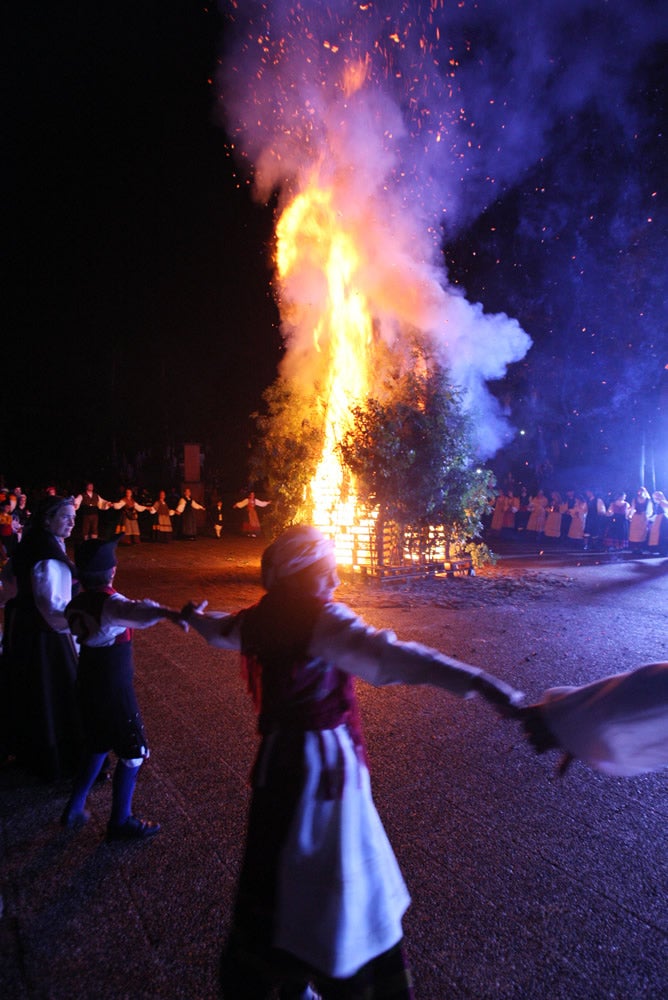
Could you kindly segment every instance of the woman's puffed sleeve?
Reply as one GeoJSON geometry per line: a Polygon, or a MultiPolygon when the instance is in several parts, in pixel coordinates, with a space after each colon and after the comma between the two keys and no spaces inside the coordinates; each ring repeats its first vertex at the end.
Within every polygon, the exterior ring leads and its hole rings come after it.
{"type": "Polygon", "coordinates": [[[469,697],[479,692],[490,700],[513,704],[521,700],[522,694],[480,669],[448,657],[436,650],[418,643],[399,641],[393,631],[373,629],[345,605],[332,603],[326,605],[317,623],[310,649],[312,654],[323,658],[348,673],[356,675],[375,686],[401,683],[414,685],[427,684],[444,689],[459,697],[469,697]],[[488,698],[492,687],[499,697],[488,698]]]}
{"type": "Polygon", "coordinates": [[[69,626],[64,614],[65,608],[71,598],[72,577],[69,568],[63,563],[58,560],[49,559],[36,563],[31,572],[33,594],[37,609],[51,629],[59,633],[65,633],[69,631],[69,626]]]}

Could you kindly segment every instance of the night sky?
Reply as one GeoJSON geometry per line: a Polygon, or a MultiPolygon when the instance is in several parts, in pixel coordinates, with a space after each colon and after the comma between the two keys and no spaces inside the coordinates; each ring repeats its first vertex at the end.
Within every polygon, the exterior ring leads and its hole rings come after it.
{"type": "Polygon", "coordinates": [[[259,406],[262,391],[274,377],[280,343],[268,271],[272,213],[253,204],[247,187],[236,178],[223,131],[214,123],[212,76],[218,54],[221,18],[198,3],[14,5],[10,78],[15,99],[11,122],[12,190],[11,307],[13,311],[5,380],[5,425],[1,471],[8,478],[40,484],[54,478],[62,483],[88,475],[115,488],[114,461],[144,451],[161,455],[167,445],[195,441],[212,450],[211,460],[223,464],[230,489],[243,486],[250,413],[259,406]]]}
{"type": "MultiPolygon", "coordinates": [[[[140,2],[106,5],[14,5],[4,19],[6,76],[9,81],[8,131],[9,319],[5,329],[5,419],[0,470],[5,479],[37,486],[52,480],[77,487],[89,476],[109,490],[120,486],[119,465],[146,452],[145,485],[155,490],[166,448],[191,440],[204,445],[208,472],[229,492],[243,487],[250,422],[281,356],[278,316],[272,297],[270,266],[274,206],[254,203],[247,176],[230,155],[228,136],[221,125],[216,77],[225,22],[219,10],[194,2],[140,2]]],[[[575,63],[569,78],[577,91],[591,40],[605,40],[607,73],[586,101],[557,105],[525,144],[526,155],[516,170],[501,171],[493,197],[472,198],[446,233],[443,258],[452,282],[487,309],[517,317],[535,345],[493,390],[524,435],[495,461],[499,469],[548,463],[558,470],[602,466],[601,481],[629,466],[628,489],[636,486],[636,466],[643,438],[668,482],[666,272],[666,69],[668,54],[665,4],[643,0],[637,8],[638,38],[624,25],[599,27],[591,12],[602,5],[581,3],[583,38],[563,37],[563,60],[575,63]]],[[[474,23],[469,34],[480,47],[494,48],[490,24],[474,23]]]]}

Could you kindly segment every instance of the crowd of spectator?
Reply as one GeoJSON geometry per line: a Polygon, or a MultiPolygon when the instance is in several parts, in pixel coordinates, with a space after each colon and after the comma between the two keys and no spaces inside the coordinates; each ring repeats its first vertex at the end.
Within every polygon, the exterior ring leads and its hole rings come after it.
{"type": "Polygon", "coordinates": [[[563,493],[555,489],[546,492],[541,487],[531,491],[523,485],[509,484],[494,497],[491,517],[485,531],[485,537],[491,543],[498,538],[533,541],[540,545],[560,546],[588,551],[611,551],[630,550],[639,555],[668,555],[668,500],[662,491],[655,490],[651,493],[642,485],[628,501],[626,491],[602,493],[590,488],[582,490],[568,489],[563,493]]]}

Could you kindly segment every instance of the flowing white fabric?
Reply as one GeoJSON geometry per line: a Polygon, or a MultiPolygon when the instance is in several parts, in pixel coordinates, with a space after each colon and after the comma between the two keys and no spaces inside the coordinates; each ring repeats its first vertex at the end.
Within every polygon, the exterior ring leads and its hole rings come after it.
{"type": "Polygon", "coordinates": [[[630,776],[655,771],[668,766],[668,663],[652,663],[628,672],[608,677],[579,688],[559,688],[546,691],[541,700],[541,710],[550,729],[558,739],[563,749],[598,770],[609,775],[630,776]]]}
{"type": "Polygon", "coordinates": [[[275,945],[334,977],[347,977],[397,943],[402,937],[401,919],[411,899],[372,799],[368,769],[359,759],[345,726],[319,733],[306,732],[304,754],[307,776],[287,841],[283,848],[280,866],[275,945]],[[341,797],[325,798],[322,791],[324,761],[329,769],[344,768],[344,783],[341,797]]]}

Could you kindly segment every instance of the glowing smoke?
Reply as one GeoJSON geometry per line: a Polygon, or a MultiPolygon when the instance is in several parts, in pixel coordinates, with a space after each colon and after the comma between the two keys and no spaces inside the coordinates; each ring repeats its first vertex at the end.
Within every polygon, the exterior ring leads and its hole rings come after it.
{"type": "MultiPolygon", "coordinates": [[[[532,342],[516,321],[502,314],[488,315],[448,282],[440,250],[444,233],[450,237],[487,207],[542,154],[551,128],[599,95],[603,78],[608,101],[622,113],[624,87],[614,62],[612,41],[623,31],[628,5],[618,0],[567,4],[557,25],[552,2],[487,0],[479,5],[441,0],[376,3],[349,0],[264,3],[243,0],[226,4],[235,28],[220,80],[227,129],[252,172],[257,196],[264,201],[277,191],[282,205],[314,183],[332,193],[330,209],[354,242],[360,258],[355,279],[369,304],[379,333],[395,348],[407,331],[420,331],[457,383],[466,389],[468,406],[474,411],[481,455],[491,455],[510,435],[485,382],[503,377],[509,364],[523,358],[532,342]]],[[[311,335],[325,285],[307,256],[280,291],[282,326],[287,346],[284,372],[310,380],[317,375],[311,335]]],[[[635,9],[634,32],[648,42],[653,19],[635,9]]]]}

